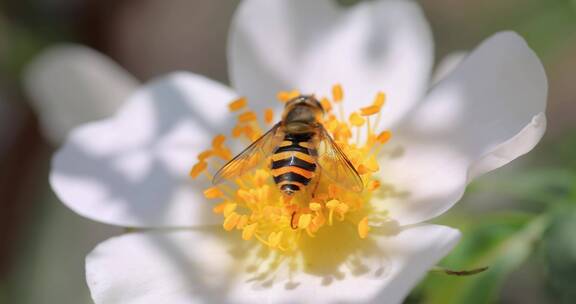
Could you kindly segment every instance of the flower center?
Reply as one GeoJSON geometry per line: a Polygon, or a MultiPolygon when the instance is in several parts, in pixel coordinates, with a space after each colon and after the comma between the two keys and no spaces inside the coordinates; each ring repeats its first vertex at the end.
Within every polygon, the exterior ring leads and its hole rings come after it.
{"type": "MultiPolygon", "coordinates": [[[[292,252],[311,240],[323,229],[339,225],[350,226],[356,230],[358,238],[363,239],[367,237],[370,230],[370,223],[386,221],[386,214],[373,208],[370,203],[373,196],[380,187],[380,182],[375,175],[379,170],[377,159],[382,147],[391,137],[391,131],[377,131],[386,94],[379,92],[370,106],[361,108],[347,116],[344,112],[342,105],[344,94],[341,85],[334,85],[331,98],[325,97],[320,99],[325,112],[322,124],[362,178],[364,189],[359,193],[343,187],[333,180],[326,178],[320,178],[322,171],[315,174],[316,180],[305,186],[307,191],[299,191],[290,197],[280,190],[282,185],[274,183],[273,174],[269,161],[226,184],[212,187],[203,191],[206,198],[219,200],[212,210],[223,217],[223,228],[227,231],[239,230],[243,240],[255,239],[269,247],[281,251],[292,252]]],[[[246,145],[256,140],[275,123],[273,109],[266,109],[263,114],[263,125],[259,122],[257,113],[247,109],[247,99],[241,98],[229,103],[229,110],[238,114],[238,122],[231,132],[231,139],[239,141],[244,139],[246,145]]],[[[218,135],[213,140],[211,148],[199,154],[197,163],[189,173],[193,179],[203,174],[212,181],[213,173],[233,157],[229,146],[224,135],[218,135]]],[[[297,91],[278,93],[278,99],[282,102],[286,102],[300,95],[297,91]]]]}

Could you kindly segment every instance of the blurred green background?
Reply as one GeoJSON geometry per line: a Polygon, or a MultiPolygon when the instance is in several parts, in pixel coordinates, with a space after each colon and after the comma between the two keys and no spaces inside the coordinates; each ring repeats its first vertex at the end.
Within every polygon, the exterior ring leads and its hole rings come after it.
{"type": "MultiPolygon", "coordinates": [[[[238,1],[188,0],[115,0],[5,0],[0,3],[0,303],[90,303],[89,293],[84,281],[83,258],[99,242],[121,231],[115,228],[92,222],[74,214],[58,202],[46,183],[50,157],[55,148],[42,137],[37,118],[21,85],[22,72],[28,62],[46,47],[62,42],[75,42],[87,45],[109,56],[142,81],[175,70],[188,70],[227,82],[225,53],[228,25],[238,1]]],[[[431,272],[408,299],[408,303],[576,303],[576,132],[576,0],[437,0],[420,2],[434,31],[437,61],[453,51],[471,49],[479,42],[496,31],[512,29],[524,36],[543,61],[549,78],[548,130],[542,142],[533,152],[510,165],[484,177],[470,186],[464,199],[459,205],[437,221],[461,229],[464,233],[463,240],[452,254],[441,263],[446,267],[460,270],[489,265],[489,271],[470,277],[456,277],[431,272]]],[[[355,1],[340,0],[341,5],[354,5],[355,1]]]]}

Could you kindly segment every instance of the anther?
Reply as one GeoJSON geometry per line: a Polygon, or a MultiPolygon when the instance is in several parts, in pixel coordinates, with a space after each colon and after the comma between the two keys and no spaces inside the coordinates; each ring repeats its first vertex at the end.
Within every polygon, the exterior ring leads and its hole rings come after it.
{"type": "Polygon", "coordinates": [[[240,110],[244,108],[247,104],[247,99],[243,97],[242,97],[235,100],[228,105],[230,111],[232,112],[240,110]]]}
{"type": "Polygon", "coordinates": [[[272,109],[266,109],[264,115],[264,120],[267,124],[271,124],[273,121],[274,117],[274,113],[272,109]]]}
{"type": "Polygon", "coordinates": [[[326,113],[330,112],[332,110],[332,106],[330,102],[327,98],[322,98],[320,102],[323,108],[326,113]]]}
{"type": "Polygon", "coordinates": [[[338,103],[342,101],[344,96],[343,89],[341,84],[337,84],[332,87],[332,91],[333,101],[336,103],[338,103]]]}
{"type": "Polygon", "coordinates": [[[224,135],[220,134],[216,136],[215,136],[212,142],[212,146],[215,148],[221,148],[223,144],[226,139],[226,137],[224,135]]]}
{"type": "Polygon", "coordinates": [[[384,144],[385,143],[391,138],[392,134],[390,131],[383,131],[377,136],[377,140],[380,144],[384,144]]]}
{"type": "Polygon", "coordinates": [[[277,94],[277,99],[282,102],[287,102],[301,95],[299,91],[297,90],[293,90],[291,91],[282,91],[277,94]]]}
{"type": "Polygon", "coordinates": [[[365,124],[365,119],[357,113],[355,112],[351,114],[349,120],[352,126],[359,127],[365,124]]]}
{"type": "Polygon", "coordinates": [[[238,223],[239,219],[240,219],[240,215],[234,212],[226,216],[223,224],[223,228],[227,231],[229,231],[233,230],[238,223]]]}
{"type": "Polygon", "coordinates": [[[372,106],[365,107],[360,109],[362,117],[363,116],[368,116],[376,114],[380,112],[380,106],[374,105],[370,105],[372,106]]]}
{"type": "Polygon", "coordinates": [[[207,169],[207,163],[204,161],[200,161],[200,162],[195,165],[194,165],[189,174],[193,179],[197,178],[201,173],[207,169]]]}
{"type": "Polygon", "coordinates": [[[367,236],[370,230],[369,224],[368,221],[368,217],[364,217],[358,224],[358,236],[359,234],[360,238],[365,239],[367,236]]]}
{"type": "Polygon", "coordinates": [[[386,94],[383,92],[378,92],[373,102],[373,105],[378,107],[380,108],[384,105],[386,98],[386,94]]]}
{"type": "Polygon", "coordinates": [[[251,111],[250,111],[242,113],[238,117],[238,119],[240,123],[244,123],[253,121],[257,120],[257,117],[255,113],[251,111]]]}
{"type": "Polygon", "coordinates": [[[222,192],[216,187],[211,187],[203,191],[204,196],[209,199],[220,198],[224,196],[222,192]]]}

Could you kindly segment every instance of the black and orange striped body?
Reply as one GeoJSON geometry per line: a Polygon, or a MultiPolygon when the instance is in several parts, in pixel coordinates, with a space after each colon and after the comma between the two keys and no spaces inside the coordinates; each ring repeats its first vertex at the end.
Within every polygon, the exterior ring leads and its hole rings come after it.
{"type": "Polygon", "coordinates": [[[316,147],[313,147],[312,140],[316,133],[298,133],[296,134],[286,134],[283,141],[274,152],[272,156],[272,162],[271,167],[274,180],[282,192],[288,195],[292,195],[301,190],[309,184],[315,174],[316,168],[315,159],[316,161],[316,147]]]}

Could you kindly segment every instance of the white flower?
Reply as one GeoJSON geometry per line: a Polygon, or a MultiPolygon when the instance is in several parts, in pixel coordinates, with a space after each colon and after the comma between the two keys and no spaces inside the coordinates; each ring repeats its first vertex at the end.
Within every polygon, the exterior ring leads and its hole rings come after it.
{"type": "Polygon", "coordinates": [[[188,73],[178,73],[156,80],[137,91],[112,118],[87,124],[74,130],[54,158],[50,179],[53,189],[65,204],[83,216],[109,224],[140,228],[187,228],[179,230],[144,231],[116,237],[101,244],[87,258],[87,281],[96,303],[314,303],[355,302],[400,303],[411,289],[457,242],[460,232],[447,227],[421,223],[443,213],[461,198],[467,184],[476,177],[502,166],[533,148],[545,131],[546,76],[540,62],[521,37],[511,32],[498,33],[484,42],[431,89],[429,84],[433,58],[431,34],[420,9],[411,1],[376,1],[364,2],[349,9],[338,8],[332,1],[244,0],[234,17],[228,49],[232,89],[203,77],[188,73]],[[309,252],[302,253],[307,265],[275,264],[277,252],[267,250],[222,231],[220,220],[202,194],[209,182],[189,179],[188,171],[216,134],[230,132],[236,119],[226,110],[230,101],[244,95],[258,110],[280,104],[274,102],[277,92],[296,89],[326,97],[335,83],[341,83],[346,90],[345,106],[347,111],[366,105],[379,90],[387,93],[387,105],[382,109],[381,126],[395,133],[379,163],[381,173],[377,176],[393,195],[372,198],[370,205],[385,212],[396,228],[384,227],[363,240],[343,229],[333,228],[330,237],[307,238],[309,252]]]}
{"type": "Polygon", "coordinates": [[[80,124],[110,116],[116,111],[124,100],[137,89],[138,83],[135,79],[107,57],[93,50],[80,45],[65,44],[47,49],[28,66],[25,72],[24,85],[34,107],[39,115],[43,133],[54,144],[61,144],[69,131],[80,124]]]}

